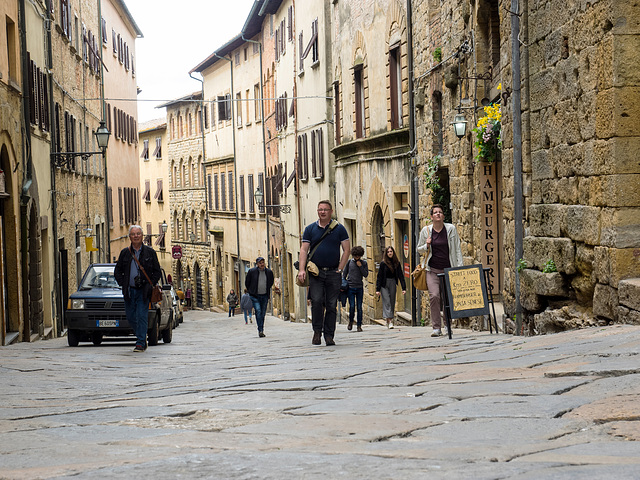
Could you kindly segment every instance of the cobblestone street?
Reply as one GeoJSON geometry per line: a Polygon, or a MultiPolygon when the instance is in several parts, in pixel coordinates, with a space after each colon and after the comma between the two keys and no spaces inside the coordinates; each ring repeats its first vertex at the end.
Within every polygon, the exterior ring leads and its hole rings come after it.
{"type": "Polygon", "coordinates": [[[1,447],[0,478],[17,479],[54,478],[107,478],[348,479],[640,479],[640,326],[617,325],[528,338],[455,329],[453,339],[430,337],[431,328],[397,328],[392,331],[377,325],[365,325],[362,334],[338,326],[335,347],[311,346],[312,326],[266,317],[265,338],[258,338],[255,324],[245,326],[242,316],[189,310],[170,344],[161,344],[140,355],[132,353],[133,341],[68,347],[66,338],[13,345],[0,349],[1,400],[0,411],[1,447]]]}

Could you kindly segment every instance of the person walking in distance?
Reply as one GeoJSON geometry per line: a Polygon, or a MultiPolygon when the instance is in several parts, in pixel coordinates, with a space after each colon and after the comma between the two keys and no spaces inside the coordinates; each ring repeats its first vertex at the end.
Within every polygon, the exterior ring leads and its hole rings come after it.
{"type": "Polygon", "coordinates": [[[304,284],[307,275],[306,268],[310,254],[319,271],[317,275],[309,275],[309,297],[311,301],[312,323],[314,334],[312,340],[312,345],[320,345],[323,334],[327,346],[336,345],[334,340],[337,312],[337,302],[340,291],[342,271],[348,260],[350,252],[350,241],[345,227],[332,218],[333,209],[331,203],[327,200],[323,200],[318,203],[318,220],[305,228],[303,235],[299,258],[298,284],[304,284]]]}
{"type": "Polygon", "coordinates": [[[243,311],[244,316],[245,324],[252,323],[253,302],[249,294],[247,289],[245,288],[240,300],[240,306],[243,311]]]}
{"type": "Polygon", "coordinates": [[[133,352],[144,352],[147,348],[148,308],[153,286],[160,280],[161,270],[156,253],[152,247],[143,244],[143,231],[140,225],[132,225],[129,230],[130,245],[121,251],[114,270],[114,275],[117,282],[122,288],[124,298],[126,318],[136,336],[136,344],[133,352]]]}
{"type": "Polygon", "coordinates": [[[383,316],[386,320],[387,328],[391,329],[395,328],[393,322],[395,314],[396,291],[398,282],[400,282],[402,289],[402,294],[406,294],[406,284],[403,272],[399,260],[393,247],[389,246],[385,249],[383,257],[380,263],[376,284],[376,296],[382,297],[383,312],[383,316]]]}
{"type": "Polygon", "coordinates": [[[264,330],[264,322],[267,306],[270,296],[271,289],[274,282],[274,276],[272,271],[266,267],[266,263],[263,257],[256,258],[256,266],[252,268],[247,272],[245,280],[245,286],[251,298],[255,312],[256,321],[259,337],[265,337],[264,330]]]}
{"type": "Polygon", "coordinates": [[[442,323],[440,293],[440,281],[436,274],[443,273],[445,268],[463,266],[463,261],[459,237],[455,225],[444,222],[444,214],[443,207],[435,203],[430,209],[432,224],[425,226],[421,231],[417,247],[417,252],[422,255],[427,255],[426,265],[427,275],[427,284],[429,295],[431,322],[433,330],[431,336],[436,337],[442,335],[441,328],[442,323]]]}
{"type": "Polygon", "coordinates": [[[234,289],[231,289],[229,294],[227,295],[226,299],[229,306],[229,314],[228,316],[230,317],[235,315],[235,309],[237,306],[239,301],[234,289]]]}
{"type": "Polygon", "coordinates": [[[343,272],[343,277],[347,280],[349,287],[348,286],[347,296],[349,304],[349,321],[347,329],[352,331],[356,310],[357,312],[357,331],[362,332],[363,306],[363,294],[364,290],[363,279],[368,276],[369,271],[367,262],[361,257],[365,254],[362,246],[354,246],[351,250],[352,259],[348,261],[343,272]]]}

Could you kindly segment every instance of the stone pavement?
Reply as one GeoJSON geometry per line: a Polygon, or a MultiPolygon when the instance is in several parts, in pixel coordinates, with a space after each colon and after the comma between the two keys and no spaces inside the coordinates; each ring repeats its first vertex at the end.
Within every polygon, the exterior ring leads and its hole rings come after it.
{"type": "Polygon", "coordinates": [[[133,341],[68,347],[65,338],[0,348],[0,478],[21,479],[51,478],[100,479],[372,479],[639,479],[640,471],[640,326],[617,325],[528,338],[455,329],[453,339],[430,337],[431,328],[409,327],[391,329],[367,324],[361,334],[339,325],[335,347],[311,346],[311,326],[267,317],[264,339],[257,338],[256,324],[245,326],[241,315],[229,319],[225,314],[189,310],[170,344],[161,344],[140,355],[132,353],[133,341]]]}

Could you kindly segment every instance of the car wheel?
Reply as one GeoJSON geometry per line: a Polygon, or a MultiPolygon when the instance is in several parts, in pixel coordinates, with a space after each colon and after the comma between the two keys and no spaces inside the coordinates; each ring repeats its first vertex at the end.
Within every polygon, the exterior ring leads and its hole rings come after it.
{"type": "Polygon", "coordinates": [[[92,343],[97,346],[101,344],[103,340],[103,336],[102,334],[98,332],[94,332],[91,336],[92,343]]]}
{"type": "Polygon", "coordinates": [[[159,326],[160,318],[158,314],[154,319],[153,324],[151,330],[148,331],[148,344],[151,346],[156,346],[158,343],[159,326]]]}
{"type": "Polygon", "coordinates": [[[67,331],[68,345],[72,347],[77,347],[80,341],[81,336],[80,331],[70,329],[67,331]]]}
{"type": "Polygon", "coordinates": [[[171,343],[172,339],[174,325],[173,327],[173,314],[172,317],[166,328],[162,332],[162,338],[164,343],[171,343]]]}

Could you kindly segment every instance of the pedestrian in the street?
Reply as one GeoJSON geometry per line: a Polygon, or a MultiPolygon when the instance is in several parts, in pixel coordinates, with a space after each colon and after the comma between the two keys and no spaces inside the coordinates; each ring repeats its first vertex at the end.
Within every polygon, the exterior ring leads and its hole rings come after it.
{"type": "Polygon", "coordinates": [[[249,294],[247,289],[245,288],[242,296],[240,300],[240,306],[243,311],[244,316],[245,324],[252,323],[252,316],[254,307],[253,306],[253,302],[249,294]]]}
{"type": "Polygon", "coordinates": [[[343,278],[347,280],[348,284],[348,289],[347,296],[349,304],[349,321],[347,329],[352,331],[354,320],[357,311],[357,331],[362,333],[363,307],[363,295],[364,289],[363,278],[368,277],[369,271],[367,261],[362,258],[364,254],[364,248],[360,246],[356,246],[351,249],[352,258],[347,263],[343,272],[343,278]]]}
{"type": "Polygon", "coordinates": [[[432,223],[421,230],[417,247],[418,254],[426,255],[427,284],[429,295],[431,322],[433,330],[431,336],[436,337],[442,335],[441,329],[442,323],[440,293],[440,281],[436,274],[443,273],[445,268],[462,266],[463,262],[460,241],[456,228],[453,224],[444,222],[444,211],[442,205],[434,204],[430,210],[432,223]]]}
{"type": "Polygon", "coordinates": [[[188,309],[189,308],[191,308],[191,296],[192,292],[191,287],[187,287],[186,291],[185,292],[185,296],[188,309]]]}
{"type": "Polygon", "coordinates": [[[298,283],[305,283],[307,262],[309,255],[318,268],[318,274],[309,276],[309,296],[311,300],[312,322],[314,334],[312,340],[312,345],[320,345],[323,334],[327,346],[335,345],[334,337],[335,333],[337,312],[337,302],[341,285],[342,272],[348,260],[350,252],[350,241],[345,227],[332,218],[333,209],[331,203],[327,200],[323,200],[318,203],[318,220],[305,228],[303,235],[299,259],[298,283]]]}
{"type": "Polygon", "coordinates": [[[229,294],[227,295],[226,300],[229,306],[229,314],[228,316],[230,317],[235,315],[235,309],[238,305],[239,301],[238,297],[235,292],[234,289],[231,289],[229,294]]]}
{"type": "Polygon", "coordinates": [[[386,320],[387,328],[392,329],[394,328],[395,307],[397,286],[398,282],[401,284],[403,296],[406,292],[406,284],[402,267],[393,246],[387,246],[379,267],[376,284],[376,296],[382,298],[383,316],[386,320]]]}
{"type": "Polygon", "coordinates": [[[256,321],[259,337],[265,337],[264,330],[264,323],[267,306],[274,281],[274,276],[272,271],[266,265],[265,259],[261,256],[256,259],[256,266],[250,269],[247,273],[245,280],[245,286],[251,298],[255,312],[256,321]]]}
{"type": "Polygon", "coordinates": [[[114,271],[114,275],[117,282],[122,288],[124,298],[126,317],[129,324],[136,336],[136,344],[133,352],[144,352],[147,347],[148,307],[153,287],[157,284],[161,276],[161,270],[156,253],[152,247],[143,244],[143,231],[140,225],[132,225],[129,230],[129,237],[131,244],[120,252],[114,271]]]}

